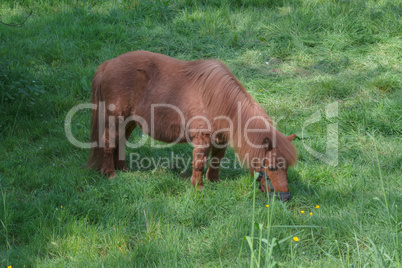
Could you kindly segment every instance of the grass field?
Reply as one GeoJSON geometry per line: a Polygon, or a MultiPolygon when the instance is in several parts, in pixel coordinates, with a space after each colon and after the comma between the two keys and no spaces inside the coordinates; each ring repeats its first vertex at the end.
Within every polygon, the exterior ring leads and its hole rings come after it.
{"type": "MultiPolygon", "coordinates": [[[[0,2],[0,20],[6,23],[21,22],[33,10],[23,27],[0,26],[0,267],[7,267],[149,267],[253,267],[401,267],[402,157],[402,78],[401,1],[358,1],[204,0],[104,1],[6,0],[0,2]],[[90,150],[75,147],[65,138],[64,125],[68,111],[77,104],[89,102],[92,76],[99,64],[122,53],[141,49],[161,53],[184,60],[215,58],[224,62],[273,119],[284,134],[299,134],[295,142],[300,161],[288,171],[292,200],[286,203],[270,200],[256,189],[248,172],[238,165],[234,168],[221,170],[221,184],[206,183],[204,191],[195,190],[185,175],[191,172],[191,166],[184,171],[153,165],[146,169],[135,167],[111,180],[83,167],[90,150]],[[310,153],[307,148],[325,153],[329,128],[335,136],[337,148],[336,158],[329,164],[310,153]],[[328,117],[328,107],[337,107],[336,113],[328,117]]],[[[127,158],[131,153],[158,158],[174,155],[190,159],[192,149],[190,145],[179,145],[165,149],[152,149],[149,143],[138,150],[128,149],[127,158]]],[[[76,113],[72,122],[73,134],[81,141],[89,141],[90,110],[76,113]]],[[[141,139],[141,132],[135,131],[132,140],[141,139]]],[[[230,150],[227,157],[234,163],[234,151],[230,150]]]]}

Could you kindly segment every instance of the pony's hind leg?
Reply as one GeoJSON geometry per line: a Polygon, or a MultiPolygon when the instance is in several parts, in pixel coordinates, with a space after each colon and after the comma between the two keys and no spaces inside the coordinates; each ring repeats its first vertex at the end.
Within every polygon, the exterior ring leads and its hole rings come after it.
{"type": "Polygon", "coordinates": [[[193,170],[191,180],[192,185],[196,186],[200,189],[203,188],[203,176],[204,170],[207,160],[208,155],[210,150],[210,133],[198,133],[192,137],[192,142],[194,146],[193,153],[193,170]]]}
{"type": "Polygon", "coordinates": [[[211,158],[209,163],[209,167],[206,174],[206,177],[209,181],[214,182],[220,182],[219,175],[219,169],[221,161],[225,154],[226,148],[227,147],[221,148],[217,148],[213,146],[212,145],[211,152],[211,158]]]}
{"type": "Polygon", "coordinates": [[[101,174],[106,174],[109,178],[113,178],[116,174],[115,172],[114,155],[116,151],[116,147],[118,139],[118,132],[116,126],[116,124],[112,123],[108,123],[111,122],[107,120],[105,126],[105,130],[102,139],[103,145],[104,143],[103,154],[103,159],[102,163],[101,174]]]}
{"type": "Polygon", "coordinates": [[[129,124],[125,125],[121,132],[125,132],[123,136],[120,132],[120,140],[117,146],[117,148],[114,152],[114,164],[116,169],[125,171],[129,170],[126,164],[125,153],[125,149],[126,143],[130,136],[133,130],[135,129],[136,125],[134,122],[130,122],[129,124]]]}

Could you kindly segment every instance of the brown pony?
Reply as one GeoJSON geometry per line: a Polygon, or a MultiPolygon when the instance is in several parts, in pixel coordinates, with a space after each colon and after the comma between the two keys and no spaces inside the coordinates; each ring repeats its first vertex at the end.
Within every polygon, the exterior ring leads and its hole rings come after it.
{"type": "Polygon", "coordinates": [[[265,112],[253,99],[225,65],[215,60],[182,61],[160,54],[143,51],[137,51],[124,54],[105,62],[98,68],[92,83],[92,101],[97,107],[92,113],[91,132],[92,147],[86,167],[99,170],[110,178],[115,176],[115,169],[127,169],[124,150],[128,138],[136,126],[140,127],[144,133],[157,140],[170,143],[189,142],[194,146],[193,155],[193,168],[191,182],[194,186],[203,187],[203,174],[210,151],[211,157],[206,175],[207,179],[214,182],[219,181],[219,167],[227,146],[233,146],[240,161],[249,168],[251,173],[260,172],[261,185],[259,189],[264,192],[268,189],[277,192],[284,201],[290,198],[287,180],[287,169],[297,161],[297,152],[291,142],[296,134],[286,137],[273,127],[271,120],[265,112]]]}

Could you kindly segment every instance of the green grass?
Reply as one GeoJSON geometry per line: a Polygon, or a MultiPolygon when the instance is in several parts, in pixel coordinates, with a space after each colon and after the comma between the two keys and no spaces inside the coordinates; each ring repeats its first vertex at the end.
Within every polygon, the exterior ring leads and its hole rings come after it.
{"type": "MultiPolygon", "coordinates": [[[[401,21],[402,6],[399,1],[279,1],[275,0],[153,1],[7,1],[0,2],[0,20],[7,23],[22,21],[32,8],[33,14],[20,29],[0,25],[0,266],[27,267],[94,267],[157,266],[220,267],[268,266],[276,264],[281,267],[401,267],[402,122],[401,21]],[[83,167],[89,152],[70,145],[64,133],[64,122],[67,112],[77,104],[89,102],[91,78],[99,64],[122,53],[141,49],[162,53],[185,60],[215,58],[225,62],[251,94],[266,110],[284,134],[298,133],[299,137],[295,142],[300,160],[289,172],[289,183],[293,198],[286,204],[270,201],[259,192],[254,192],[253,179],[242,167],[221,170],[222,183],[216,184],[206,183],[205,191],[199,192],[191,186],[188,178],[183,179],[180,171],[167,168],[134,169],[110,181],[83,167]],[[338,166],[327,165],[310,154],[304,145],[321,152],[326,150],[327,124],[338,124],[338,166]],[[338,117],[325,118],[325,107],[338,102],[338,117]],[[322,111],[321,120],[306,127],[302,138],[303,125],[316,111],[322,111]]],[[[137,152],[142,156],[167,157],[173,154],[191,158],[191,147],[185,144],[166,149],[151,149],[148,144],[139,150],[128,149],[127,154],[137,152]]],[[[81,111],[73,119],[73,134],[82,141],[89,140],[89,111],[81,111]]],[[[132,140],[141,138],[141,133],[136,131],[132,140]]],[[[234,161],[232,149],[227,156],[234,161]]]]}

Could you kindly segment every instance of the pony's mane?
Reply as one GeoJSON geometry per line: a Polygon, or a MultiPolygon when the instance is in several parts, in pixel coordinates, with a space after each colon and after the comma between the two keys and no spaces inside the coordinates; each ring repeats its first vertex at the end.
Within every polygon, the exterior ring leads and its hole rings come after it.
{"type": "MultiPolygon", "coordinates": [[[[240,159],[246,166],[250,166],[250,160],[254,158],[261,159],[265,157],[266,148],[256,148],[250,145],[243,136],[243,125],[253,116],[257,116],[265,120],[252,120],[247,129],[267,129],[265,121],[269,123],[269,131],[261,132],[248,132],[249,141],[253,144],[263,145],[265,139],[268,138],[271,142],[272,147],[276,150],[276,156],[282,156],[286,161],[287,165],[293,165],[297,159],[297,153],[295,148],[287,138],[273,126],[273,122],[262,108],[255,102],[251,96],[231,72],[223,63],[213,60],[200,60],[189,63],[185,70],[188,80],[202,93],[202,100],[208,111],[211,118],[218,116],[227,116],[233,121],[233,137],[227,135],[225,138],[235,149],[240,159]],[[238,106],[241,105],[241,113],[239,116],[238,106]]],[[[217,122],[216,129],[228,128],[228,126],[223,119],[221,123],[217,122]]]]}

